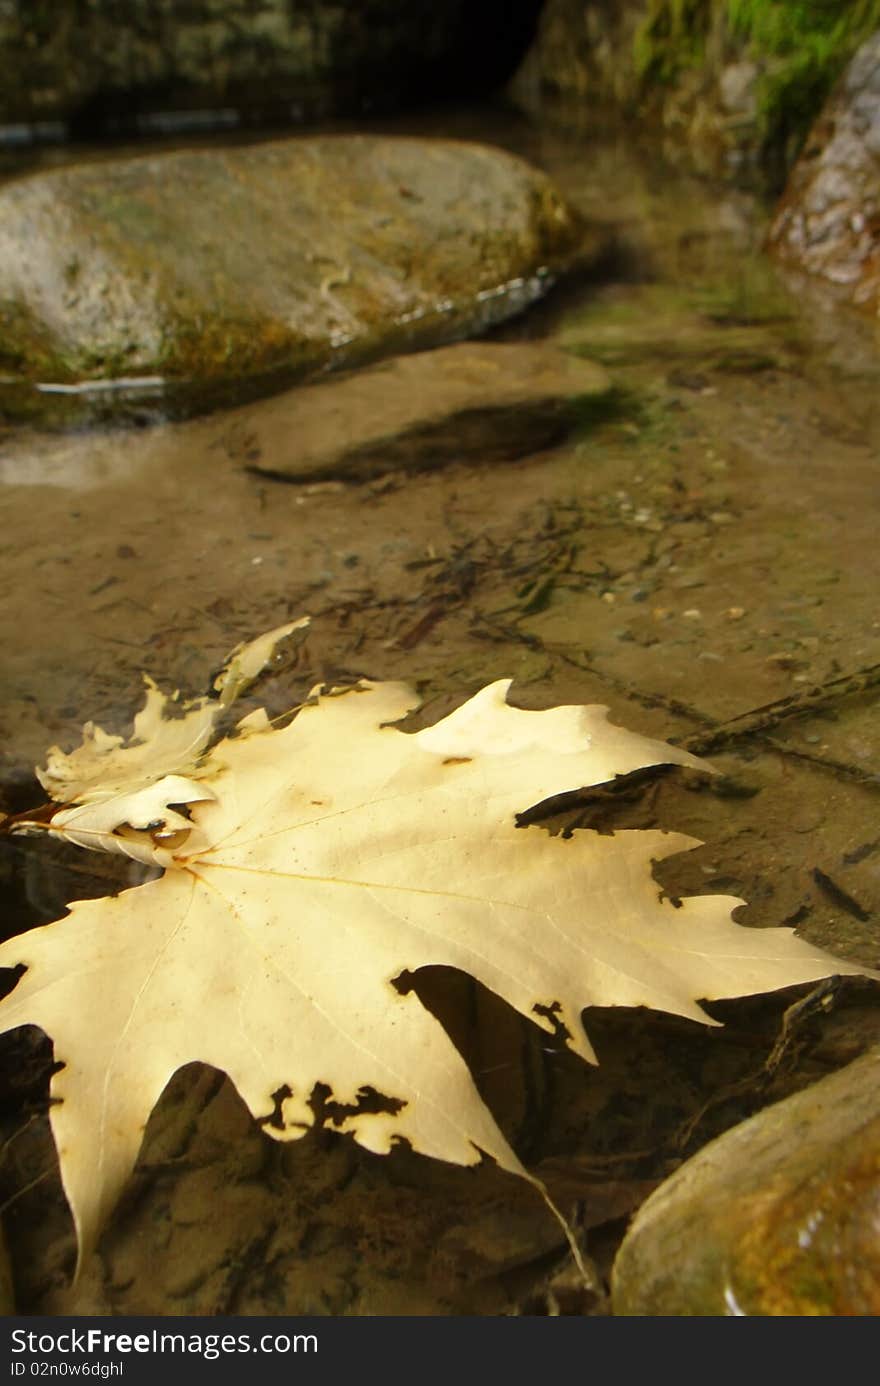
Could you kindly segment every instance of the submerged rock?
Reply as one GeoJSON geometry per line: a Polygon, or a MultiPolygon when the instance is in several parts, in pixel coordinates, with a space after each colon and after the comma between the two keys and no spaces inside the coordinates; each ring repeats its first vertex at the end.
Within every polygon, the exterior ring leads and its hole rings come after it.
{"type": "Polygon", "coordinates": [[[199,382],[302,374],[331,361],[352,361],[476,333],[536,300],[583,242],[579,221],[544,174],[499,149],[448,141],[362,136],[283,140],[247,148],[190,151],[82,165],[27,178],[0,189],[0,375],[52,382],[155,376],[199,382]]]}
{"type": "Polygon", "coordinates": [[[361,479],[397,469],[413,471],[455,460],[498,461],[522,456],[557,442],[596,399],[611,391],[611,380],[602,367],[547,346],[532,344],[465,343],[400,357],[346,376],[288,392],[261,406],[255,419],[240,410],[224,434],[225,453],[250,469],[290,480],[329,478],[361,479]]]}
{"type": "Polygon", "coordinates": [[[812,131],[802,155],[792,172],[784,198],[771,228],[769,245],[783,261],[842,287],[852,304],[880,314],[880,31],[861,46],[812,131]]]}
{"type": "Polygon", "coordinates": [[[613,383],[602,366],[546,344],[464,343],[394,358],[363,370],[328,377],[321,384],[298,386],[249,404],[154,428],[53,431],[28,435],[25,445],[0,451],[0,484],[73,487],[85,491],[106,487],[164,462],[175,471],[201,469],[221,488],[232,467],[295,482],[357,482],[394,471],[419,471],[456,461],[496,462],[523,457],[555,443],[574,428],[587,428],[617,407],[613,383]]]}
{"type": "Polygon", "coordinates": [[[711,1143],[673,1175],[642,1205],[618,1254],[613,1275],[613,1310],[618,1315],[873,1316],[880,1313],[880,1051],[878,1047],[836,1074],[751,1118],[711,1143]]]}

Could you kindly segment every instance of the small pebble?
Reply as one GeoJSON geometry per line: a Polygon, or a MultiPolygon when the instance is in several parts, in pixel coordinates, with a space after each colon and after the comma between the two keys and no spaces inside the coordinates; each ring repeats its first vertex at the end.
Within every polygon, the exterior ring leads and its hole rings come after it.
{"type": "Polygon", "coordinates": [[[683,617],[690,620],[698,620],[702,619],[702,614],[700,610],[696,608],[689,608],[682,613],[683,617]]]}

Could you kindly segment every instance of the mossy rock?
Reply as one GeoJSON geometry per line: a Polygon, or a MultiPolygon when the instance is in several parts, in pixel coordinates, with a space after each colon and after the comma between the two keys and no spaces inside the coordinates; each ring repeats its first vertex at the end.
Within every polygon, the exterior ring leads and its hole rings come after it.
{"type": "Polygon", "coordinates": [[[835,80],[862,41],[880,26],[880,0],[669,0],[628,0],[584,6],[581,0],[545,0],[537,36],[512,83],[513,99],[532,112],[579,130],[593,130],[621,118],[637,122],[642,138],[659,140],[667,157],[707,173],[756,177],[778,190],[835,80]]]}
{"type": "Polygon", "coordinates": [[[5,268],[0,307],[0,370],[12,378],[64,382],[159,376],[168,381],[210,382],[296,376],[330,363],[348,363],[477,333],[533,302],[584,244],[584,228],[544,174],[499,149],[448,141],[360,136],[281,140],[248,148],[189,151],[87,164],[25,178],[0,190],[0,254],[5,268]]]}

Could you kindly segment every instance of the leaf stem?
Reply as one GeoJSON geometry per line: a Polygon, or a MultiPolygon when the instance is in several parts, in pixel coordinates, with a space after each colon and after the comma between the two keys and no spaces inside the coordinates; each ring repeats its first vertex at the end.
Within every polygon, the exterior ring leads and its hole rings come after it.
{"type": "Polygon", "coordinates": [[[575,1228],[566,1218],[553,1200],[545,1184],[535,1176],[527,1173],[526,1177],[539,1193],[548,1209],[561,1227],[573,1259],[586,1289],[601,1296],[604,1292],[598,1272],[590,1259],[586,1257],[580,1245],[575,1228]]]}

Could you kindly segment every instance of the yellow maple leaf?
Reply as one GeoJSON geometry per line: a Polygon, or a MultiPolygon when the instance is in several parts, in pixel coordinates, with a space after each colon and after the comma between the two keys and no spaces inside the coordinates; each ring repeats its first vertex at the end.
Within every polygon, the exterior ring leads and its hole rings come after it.
{"type": "MultiPolygon", "coordinates": [[[[85,845],[124,851],[165,868],[162,877],[110,899],[73,902],[66,917],[0,947],[0,966],[25,965],[26,972],[0,1007],[0,1031],[34,1023],[52,1037],[62,1067],[52,1078],[51,1124],[82,1254],[89,1250],[133,1168],[149,1114],[175,1070],[197,1059],[226,1073],[268,1135],[296,1140],[312,1125],[315,1090],[329,1091],[333,1125],[379,1154],[401,1139],[427,1155],[467,1166],[487,1155],[512,1172],[531,1179],[485,1107],[463,1060],[438,1021],[395,978],[438,963],[467,972],[545,1030],[561,1024],[575,1053],[596,1062],[580,1016],[590,1006],[649,1006],[714,1025],[698,1001],[749,994],[863,969],[833,959],[783,929],[748,929],[732,922],[733,897],[701,895],[672,906],[652,880],[651,862],[694,845],[692,838],[656,831],[576,832],[569,841],[516,823],[516,815],[552,797],[658,762],[702,766],[691,754],[610,725],[602,707],[567,707],[525,712],[506,703],[509,681],[491,684],[435,725],[411,734],[394,727],[419,701],[402,683],[367,683],[316,694],[280,729],[258,711],[206,751],[215,716],[200,699],[169,724],[152,688],[148,693],[151,727],[140,722],[135,752],[92,728],[70,759],[53,749],[52,793],[79,789],[78,801],[55,814],[48,829],[85,845]]],[[[217,686],[225,706],[293,624],[240,650],[217,686]]]]}

